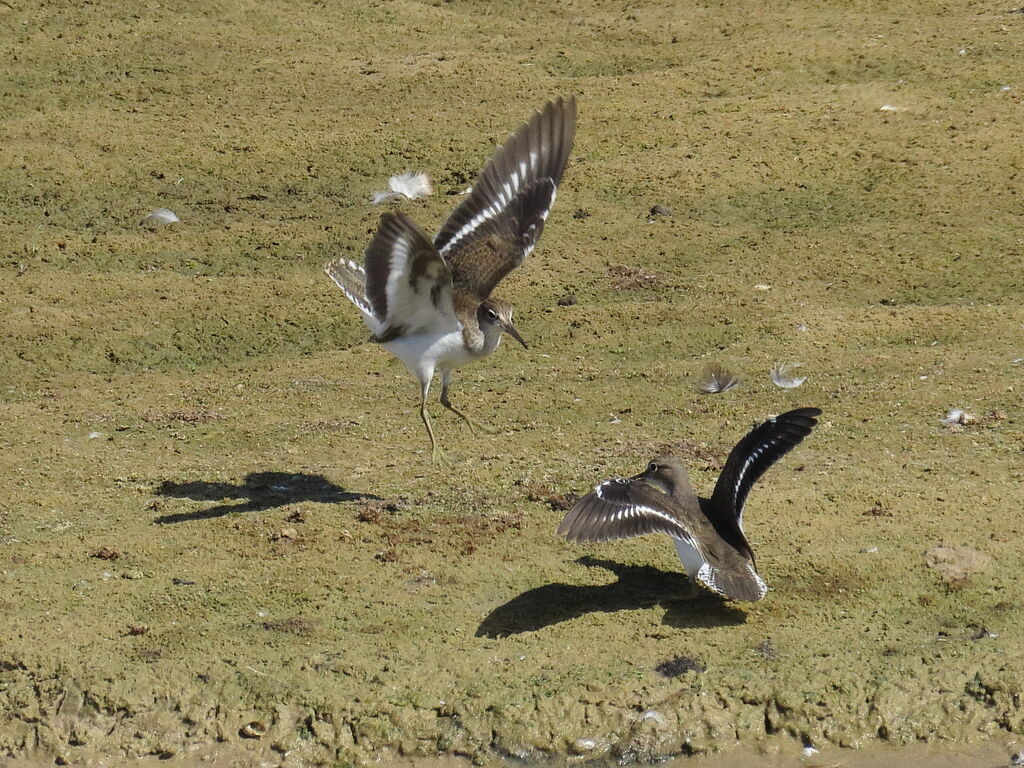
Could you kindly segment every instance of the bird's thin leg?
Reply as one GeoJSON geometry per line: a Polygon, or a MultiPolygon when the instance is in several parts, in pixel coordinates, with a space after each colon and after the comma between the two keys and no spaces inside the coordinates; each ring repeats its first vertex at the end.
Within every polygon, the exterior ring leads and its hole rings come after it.
{"type": "Polygon", "coordinates": [[[434,464],[445,461],[445,457],[443,452],[437,442],[433,431],[432,426],[427,409],[427,398],[429,390],[431,378],[429,377],[421,381],[421,403],[420,414],[430,439],[432,450],[432,461],[434,464]]]}
{"type": "Polygon", "coordinates": [[[469,426],[474,435],[478,430],[487,434],[496,434],[497,430],[481,424],[472,419],[465,414],[454,407],[451,403],[448,396],[448,390],[451,374],[451,369],[442,370],[442,387],[440,399],[443,406],[463,419],[469,426]]]}

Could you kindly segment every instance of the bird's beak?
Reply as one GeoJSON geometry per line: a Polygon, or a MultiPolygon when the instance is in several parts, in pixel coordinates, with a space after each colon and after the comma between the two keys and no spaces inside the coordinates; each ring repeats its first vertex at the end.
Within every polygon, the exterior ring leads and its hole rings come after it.
{"type": "Polygon", "coordinates": [[[528,349],[528,345],[527,344],[510,321],[509,323],[502,323],[503,330],[508,333],[524,347],[528,349]]]}

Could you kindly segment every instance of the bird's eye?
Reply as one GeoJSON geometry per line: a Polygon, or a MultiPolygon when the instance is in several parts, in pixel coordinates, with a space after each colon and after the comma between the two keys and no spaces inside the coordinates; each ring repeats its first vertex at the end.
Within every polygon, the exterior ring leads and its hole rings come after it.
{"type": "Polygon", "coordinates": [[[494,310],[490,309],[487,310],[487,315],[489,319],[497,319],[497,314],[494,310]]]}
{"type": "Polygon", "coordinates": [[[658,466],[655,462],[651,462],[648,467],[648,471],[653,472],[657,471],[658,470],[658,466]]]}

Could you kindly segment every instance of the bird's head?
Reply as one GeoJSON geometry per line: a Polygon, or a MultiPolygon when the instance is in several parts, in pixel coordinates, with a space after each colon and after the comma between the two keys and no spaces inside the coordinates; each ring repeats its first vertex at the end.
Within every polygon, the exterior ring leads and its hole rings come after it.
{"type": "Polygon", "coordinates": [[[477,312],[478,320],[481,329],[486,335],[489,329],[495,329],[499,332],[507,332],[525,348],[529,348],[512,323],[513,305],[500,299],[490,298],[480,304],[477,312]]]}
{"type": "Polygon", "coordinates": [[[645,470],[633,478],[647,483],[654,486],[666,494],[672,495],[676,489],[685,486],[689,490],[689,480],[687,471],[683,462],[672,454],[661,454],[651,460],[645,470]]]}

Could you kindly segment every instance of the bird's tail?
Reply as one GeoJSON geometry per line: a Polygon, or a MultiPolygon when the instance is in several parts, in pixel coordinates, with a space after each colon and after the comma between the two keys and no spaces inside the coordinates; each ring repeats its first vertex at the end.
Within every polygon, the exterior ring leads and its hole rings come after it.
{"type": "Polygon", "coordinates": [[[353,261],[345,258],[337,258],[328,263],[325,268],[327,274],[361,313],[367,325],[374,334],[379,334],[381,324],[374,315],[369,303],[365,297],[365,273],[362,267],[353,261]]]}
{"type": "Polygon", "coordinates": [[[713,591],[734,600],[755,602],[762,599],[767,592],[768,588],[765,582],[757,573],[752,564],[746,564],[742,567],[729,567],[717,568],[708,563],[704,563],[697,572],[696,579],[713,591]]]}

